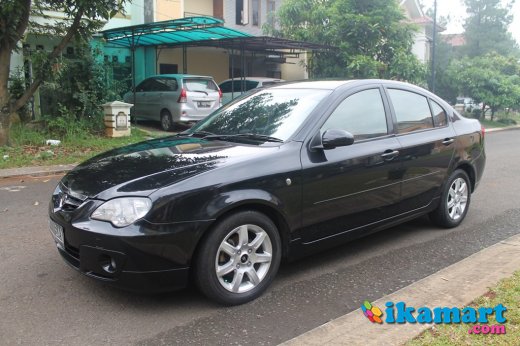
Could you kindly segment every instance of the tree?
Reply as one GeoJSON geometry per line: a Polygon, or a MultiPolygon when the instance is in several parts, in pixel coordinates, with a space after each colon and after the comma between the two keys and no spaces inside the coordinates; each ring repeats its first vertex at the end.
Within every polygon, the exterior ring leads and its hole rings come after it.
{"type": "Polygon", "coordinates": [[[511,8],[514,1],[510,1],[504,4],[502,0],[464,0],[468,16],[465,23],[466,54],[471,57],[480,56],[493,52],[496,52],[502,55],[519,54],[518,46],[512,36],[508,31],[508,27],[512,22],[511,8]]]}
{"type": "Polygon", "coordinates": [[[122,10],[124,3],[128,0],[1,0],[0,11],[0,146],[8,144],[9,140],[9,130],[12,116],[29,101],[38,88],[53,72],[52,67],[66,46],[75,38],[89,38],[92,33],[100,29],[104,22],[122,10]],[[10,73],[10,63],[12,53],[20,49],[21,44],[27,34],[28,28],[38,33],[61,37],[60,43],[50,52],[46,54],[40,66],[35,73],[33,81],[21,96],[16,98],[11,95],[8,88],[8,84],[10,73]],[[31,16],[35,15],[45,19],[47,11],[55,11],[63,13],[66,18],[62,21],[46,25],[31,21],[31,16]]]}
{"type": "Polygon", "coordinates": [[[493,53],[481,57],[469,58],[465,58],[458,60],[453,60],[446,72],[452,77],[452,82],[458,89],[461,94],[472,98],[478,103],[482,103],[482,114],[484,114],[484,110],[489,106],[491,110],[491,119],[492,121],[496,111],[501,108],[512,108],[520,106],[520,64],[516,58],[512,57],[506,57],[493,53]]]}
{"type": "Polygon", "coordinates": [[[267,28],[272,35],[338,47],[338,50],[315,52],[309,60],[308,68],[312,77],[361,78],[384,78],[406,80],[416,82],[424,82],[425,68],[411,52],[415,29],[413,25],[405,23],[405,17],[397,1],[379,0],[286,0],[278,11],[277,17],[280,29],[267,28]]]}

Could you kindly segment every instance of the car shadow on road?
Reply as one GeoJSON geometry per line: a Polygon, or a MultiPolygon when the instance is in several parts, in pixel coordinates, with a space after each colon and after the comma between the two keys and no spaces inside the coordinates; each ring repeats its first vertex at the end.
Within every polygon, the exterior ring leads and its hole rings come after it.
{"type": "MultiPolygon", "coordinates": [[[[407,244],[419,243],[438,236],[440,232],[448,232],[440,228],[437,232],[432,232],[432,226],[426,216],[392,228],[378,232],[319,253],[292,262],[282,263],[280,270],[274,281],[272,289],[280,288],[293,283],[347,267],[393,250],[407,244]]],[[[218,309],[222,307],[205,298],[196,288],[192,281],[187,288],[178,291],[155,294],[144,294],[125,291],[84,277],[82,284],[89,286],[88,290],[96,290],[99,294],[115,304],[131,304],[135,310],[143,309],[147,310],[151,308],[164,310],[186,308],[218,309]]]]}

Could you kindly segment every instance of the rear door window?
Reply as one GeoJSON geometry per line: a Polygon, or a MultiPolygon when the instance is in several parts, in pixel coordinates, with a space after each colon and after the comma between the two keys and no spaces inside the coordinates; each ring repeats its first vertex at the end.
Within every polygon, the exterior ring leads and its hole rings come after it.
{"type": "Polygon", "coordinates": [[[433,128],[433,120],[427,98],[419,94],[399,89],[387,89],[394,109],[397,120],[397,129],[399,134],[423,130],[433,128]]]}
{"type": "Polygon", "coordinates": [[[444,109],[436,102],[430,99],[432,108],[433,114],[434,123],[436,127],[442,127],[447,125],[447,115],[444,109]]]}
{"type": "Polygon", "coordinates": [[[176,79],[172,78],[159,78],[161,79],[157,79],[157,82],[161,85],[157,87],[162,90],[159,91],[177,91],[178,87],[178,85],[176,79]]]}

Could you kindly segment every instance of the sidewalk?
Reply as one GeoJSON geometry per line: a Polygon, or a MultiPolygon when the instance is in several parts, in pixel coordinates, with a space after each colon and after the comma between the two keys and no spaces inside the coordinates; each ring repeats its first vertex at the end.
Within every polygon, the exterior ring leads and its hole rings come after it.
{"type": "MultiPolygon", "coordinates": [[[[520,268],[520,235],[515,235],[435,273],[404,288],[370,303],[384,310],[386,301],[399,302],[405,302],[407,306],[416,307],[457,307],[462,308],[487,292],[489,288],[502,279],[509,277],[520,268]]],[[[401,345],[417,336],[427,329],[432,327],[432,324],[384,324],[371,323],[363,314],[360,308],[356,310],[305,333],[282,344],[284,346],[337,345],[401,345]]]]}

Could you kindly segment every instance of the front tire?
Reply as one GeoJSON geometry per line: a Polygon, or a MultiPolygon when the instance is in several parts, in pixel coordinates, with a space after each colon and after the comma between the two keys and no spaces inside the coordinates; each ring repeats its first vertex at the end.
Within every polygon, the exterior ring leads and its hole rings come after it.
{"type": "Polygon", "coordinates": [[[429,215],[432,222],[440,227],[451,228],[458,226],[462,222],[466,215],[469,208],[471,197],[471,187],[469,178],[465,171],[458,169],[453,172],[448,179],[441,196],[441,200],[439,206],[429,215]]]}
{"type": "Polygon", "coordinates": [[[195,269],[195,276],[199,289],[209,298],[225,305],[236,305],[245,303],[255,299],[263,293],[271,283],[279,268],[281,257],[281,243],[278,231],[272,220],[265,215],[255,211],[244,211],[229,215],[213,227],[199,249],[195,269]]]}

